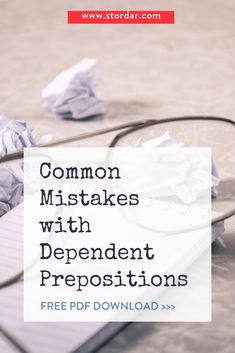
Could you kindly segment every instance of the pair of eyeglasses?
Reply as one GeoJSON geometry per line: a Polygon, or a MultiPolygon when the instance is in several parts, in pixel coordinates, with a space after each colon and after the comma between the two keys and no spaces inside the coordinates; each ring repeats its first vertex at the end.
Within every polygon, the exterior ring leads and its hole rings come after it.
{"type": "MultiPolygon", "coordinates": [[[[235,121],[229,118],[209,116],[184,116],[161,119],[147,119],[119,125],[113,127],[102,129],[95,131],[72,136],[67,138],[63,138],[38,147],[54,147],[71,143],[75,143],[102,135],[114,132],[119,131],[111,140],[108,147],[118,147],[127,145],[131,147],[137,140],[143,140],[143,130],[145,130],[144,138],[146,139],[157,136],[166,131],[166,127],[178,136],[186,145],[195,147],[200,146],[204,147],[209,146],[212,148],[213,154],[220,170],[226,170],[226,177],[232,181],[235,174],[235,164],[232,160],[232,157],[235,153],[235,146],[232,146],[235,135],[235,130],[230,128],[235,126],[235,121]],[[220,147],[224,144],[224,139],[227,146],[225,154],[220,147]]],[[[212,224],[218,223],[235,215],[235,209],[233,204],[222,216],[217,217],[212,220],[212,224]]],[[[0,159],[0,163],[8,162],[23,158],[23,150],[6,156],[0,159]]]]}
{"type": "MultiPolygon", "coordinates": [[[[228,118],[208,116],[185,116],[183,117],[175,117],[163,119],[146,119],[99,130],[92,132],[77,135],[52,142],[40,147],[54,147],[71,143],[75,143],[109,133],[117,132],[110,142],[109,147],[133,146],[136,141],[142,141],[153,138],[160,135],[168,129],[181,140],[185,142],[185,145],[194,146],[208,146],[212,147],[213,155],[222,174],[222,181],[225,180],[226,187],[222,186],[222,193],[224,197],[218,198],[216,203],[221,209],[225,210],[221,216],[217,217],[212,220],[212,225],[216,224],[229,218],[235,215],[235,210],[234,206],[235,184],[234,175],[235,177],[235,164],[233,160],[235,153],[235,129],[235,121],[228,118]],[[231,192],[225,191],[230,188],[231,192]],[[226,142],[226,148],[223,147],[226,142]]],[[[5,339],[13,346],[15,350],[21,353],[28,353],[28,351],[23,347],[5,330],[0,325],[0,332],[5,339]]],[[[0,290],[15,283],[23,279],[23,270],[0,284],[0,290]]],[[[0,164],[3,163],[21,159],[23,158],[23,150],[6,156],[0,159],[0,164]]]]}
{"type": "MultiPolygon", "coordinates": [[[[231,161],[235,153],[235,143],[232,147],[235,135],[235,130],[230,128],[235,126],[235,121],[229,118],[207,116],[177,117],[155,120],[150,119],[124,124],[109,128],[103,129],[58,140],[40,147],[54,147],[65,144],[85,140],[109,133],[119,131],[112,139],[109,144],[109,147],[132,146],[137,141],[143,140],[143,136],[147,139],[158,136],[162,133],[166,131],[166,127],[189,146],[211,146],[215,157],[216,162],[219,162],[219,170],[226,169],[226,177],[235,185],[233,178],[235,174],[235,164],[231,161]],[[222,140],[226,140],[227,147],[225,156],[221,149],[221,144],[225,144],[215,135],[219,133],[222,140]],[[205,122],[211,122],[205,127],[205,122]],[[143,134],[143,129],[146,132],[143,134]]],[[[223,210],[223,214],[217,217],[213,218],[211,224],[214,225],[227,219],[235,215],[234,201],[233,197],[226,195],[225,202],[226,206],[222,205],[223,210]],[[227,204],[231,204],[228,209],[227,204]]],[[[15,283],[22,279],[23,275],[23,270],[14,276],[0,283],[0,290],[15,283]]],[[[0,159],[0,164],[23,158],[23,151],[8,155],[0,159]]],[[[218,205],[222,204],[221,200],[218,200],[218,205]]]]}

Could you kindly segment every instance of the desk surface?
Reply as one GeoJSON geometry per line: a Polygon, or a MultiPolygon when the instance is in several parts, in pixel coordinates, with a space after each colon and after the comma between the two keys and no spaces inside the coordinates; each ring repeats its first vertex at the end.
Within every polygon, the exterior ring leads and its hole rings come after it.
{"type": "MultiPolygon", "coordinates": [[[[29,1],[17,0],[11,2],[2,0],[0,4],[2,25],[0,33],[1,49],[0,62],[1,66],[0,79],[0,113],[13,118],[26,120],[38,135],[45,133],[53,133],[53,138],[64,137],[79,133],[140,119],[185,115],[217,115],[233,117],[235,109],[235,68],[234,61],[235,49],[234,38],[235,34],[234,17],[235,5],[233,0],[227,0],[225,4],[218,0],[206,0],[201,3],[197,2],[166,0],[164,7],[176,9],[176,26],[67,26],[65,13],[66,9],[76,8],[76,4],[70,0],[29,1]],[[42,110],[40,94],[42,88],[59,72],[85,57],[94,57],[98,59],[97,71],[105,78],[97,91],[98,95],[107,102],[107,114],[103,117],[83,122],[65,121],[42,110]]],[[[131,325],[99,351],[103,353],[134,352],[196,352],[233,353],[235,343],[235,303],[235,283],[234,279],[235,263],[235,220],[230,220],[226,225],[226,232],[224,236],[225,247],[218,243],[213,245],[213,322],[208,324],[175,323],[136,323],[131,325]]],[[[234,205],[235,189],[230,166],[234,164],[235,153],[227,152],[235,149],[235,139],[231,140],[231,133],[227,130],[222,133],[220,127],[206,124],[197,127],[197,135],[210,146],[213,143],[219,152],[219,163],[223,181],[220,187],[219,207],[226,209],[227,198],[232,196],[234,205]],[[221,141],[218,148],[217,141],[221,141]]],[[[125,9],[130,2],[135,9],[163,7],[161,1],[149,0],[147,5],[139,1],[133,2],[109,0],[107,7],[125,9]]],[[[185,124],[177,132],[194,144],[195,132],[185,124]]],[[[79,4],[81,8],[101,8],[103,1],[80,0],[79,4]]],[[[88,145],[107,145],[110,135],[83,142],[88,145]]],[[[160,130],[152,130],[150,134],[160,133],[160,130]]]]}

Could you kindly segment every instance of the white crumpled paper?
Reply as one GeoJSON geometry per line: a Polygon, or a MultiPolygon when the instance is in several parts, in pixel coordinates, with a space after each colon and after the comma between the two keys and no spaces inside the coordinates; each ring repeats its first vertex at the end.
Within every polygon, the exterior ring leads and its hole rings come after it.
{"type": "Polygon", "coordinates": [[[36,145],[35,138],[31,130],[29,130],[25,122],[22,121],[12,120],[2,115],[0,117],[0,156],[2,157],[10,153],[13,153],[21,150],[25,147],[28,147],[36,145]]]}
{"type": "Polygon", "coordinates": [[[7,165],[2,165],[0,168],[0,217],[18,204],[19,204],[22,196],[23,190],[23,171],[19,165],[16,172],[16,167],[11,166],[7,165]]]}
{"type": "MultiPolygon", "coordinates": [[[[158,147],[180,147],[184,146],[184,143],[179,141],[167,130],[164,134],[156,138],[142,142],[142,146],[147,148],[158,147]]],[[[177,196],[181,198],[182,201],[188,203],[193,201],[200,193],[202,184],[199,183],[198,185],[193,185],[193,187],[188,189],[188,200],[181,197],[186,194],[179,189],[177,190],[173,188],[177,196]]],[[[218,171],[214,160],[212,157],[212,167],[211,171],[212,179],[211,183],[212,187],[212,196],[215,197],[217,196],[217,191],[216,187],[218,186],[220,181],[218,171]]],[[[224,222],[220,222],[212,226],[212,243],[223,234],[224,230],[224,222]]],[[[211,217],[221,215],[217,212],[213,212],[211,217]]]]}
{"type": "Polygon", "coordinates": [[[151,147],[149,148],[156,147],[180,147],[184,146],[184,143],[179,141],[173,136],[171,134],[169,131],[167,131],[162,135],[160,136],[150,140],[148,140],[142,143],[142,146],[145,147],[151,147]]]}
{"type": "MultiPolygon", "coordinates": [[[[150,140],[148,140],[142,143],[142,146],[147,148],[150,147],[150,148],[155,147],[180,147],[184,146],[184,142],[178,141],[174,136],[173,137],[169,131],[167,131],[162,135],[160,136],[150,140]]],[[[203,186],[203,181],[199,184],[199,182],[198,185],[193,184],[191,190],[186,190],[188,191],[187,193],[183,192],[183,190],[179,188],[175,189],[176,194],[181,198],[183,202],[188,203],[192,202],[200,193],[201,189],[203,186]],[[182,199],[182,195],[186,197],[182,199]]],[[[212,172],[211,170],[212,176],[211,184],[212,186],[212,197],[216,197],[217,193],[217,189],[216,188],[219,184],[219,176],[217,168],[214,160],[212,157],[212,172]]]]}
{"type": "Polygon", "coordinates": [[[64,71],[57,76],[42,90],[42,95],[45,108],[46,107],[55,114],[63,116],[65,118],[73,119],[77,120],[103,114],[105,113],[105,105],[103,101],[97,98],[94,89],[97,83],[97,77],[92,75],[90,71],[96,64],[96,60],[87,58],[79,63],[64,71]]]}
{"type": "MultiPolygon", "coordinates": [[[[35,146],[38,144],[42,144],[47,142],[52,137],[49,135],[45,136],[38,141],[36,141],[35,137],[32,131],[27,126],[25,122],[16,120],[12,120],[2,115],[0,118],[0,158],[12,153],[23,150],[24,147],[28,147],[35,146]]],[[[3,164],[0,165],[0,216],[7,212],[12,208],[19,204],[22,196],[23,190],[23,167],[22,162],[13,162],[15,163],[3,164]]]]}

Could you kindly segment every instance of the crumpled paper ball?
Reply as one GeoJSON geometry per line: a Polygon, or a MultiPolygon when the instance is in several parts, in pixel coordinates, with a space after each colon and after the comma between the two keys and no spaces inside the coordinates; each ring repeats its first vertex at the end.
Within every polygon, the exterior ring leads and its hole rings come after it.
{"type": "MultiPolygon", "coordinates": [[[[176,185],[168,185],[165,191],[166,195],[170,194],[174,194],[181,199],[181,201],[189,204],[195,200],[203,191],[207,187],[204,183],[203,179],[203,175],[201,175],[201,181],[198,175],[197,184],[194,183],[190,184],[190,181],[184,184],[182,178],[182,184],[176,185]]],[[[171,131],[166,131],[164,134],[155,138],[141,143],[141,141],[138,142],[141,146],[146,148],[161,147],[174,147],[179,148],[184,146],[183,142],[178,140],[169,132],[171,131]]],[[[216,197],[218,192],[217,191],[217,187],[220,181],[218,170],[215,163],[213,157],[211,163],[212,164],[211,173],[211,191],[212,197],[216,197]]],[[[185,172],[185,177],[187,174],[187,169],[185,172]]],[[[161,192],[163,192],[163,188],[161,186],[161,192]]],[[[182,168],[183,170],[183,163],[182,168]]]]}
{"type": "Polygon", "coordinates": [[[18,164],[17,173],[14,167],[6,165],[0,167],[0,217],[9,211],[13,208],[20,203],[23,191],[23,169],[18,164]]]}
{"type": "MultiPolygon", "coordinates": [[[[20,203],[23,191],[23,166],[22,162],[17,162],[9,164],[0,164],[0,216],[1,216],[20,203]]],[[[22,121],[12,120],[4,116],[0,116],[0,156],[3,157],[8,154],[20,151],[25,147],[30,147],[36,145],[36,141],[33,134],[32,130],[28,128],[26,123],[22,121]]]]}
{"type": "Polygon", "coordinates": [[[42,96],[45,107],[52,112],[65,118],[70,119],[79,120],[98,115],[105,114],[105,105],[103,101],[97,98],[94,89],[98,82],[97,76],[91,75],[91,70],[96,64],[96,59],[84,59],[84,60],[59,74],[42,90],[42,96]]]}
{"type": "Polygon", "coordinates": [[[2,157],[10,153],[14,153],[15,152],[20,151],[25,147],[35,146],[36,144],[35,138],[31,130],[27,126],[27,124],[23,121],[13,120],[1,115],[0,118],[0,156],[2,157]]]}

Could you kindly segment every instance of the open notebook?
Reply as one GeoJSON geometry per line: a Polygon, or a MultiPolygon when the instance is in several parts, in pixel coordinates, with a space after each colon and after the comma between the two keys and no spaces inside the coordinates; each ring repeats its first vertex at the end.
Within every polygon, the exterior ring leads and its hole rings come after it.
{"type": "MultiPolygon", "coordinates": [[[[31,353],[89,353],[94,352],[124,327],[127,323],[83,323],[23,323],[23,280],[15,284],[0,290],[0,324],[18,341],[31,353]]],[[[23,204],[21,204],[0,219],[0,283],[22,270],[23,266],[23,204]]],[[[0,336],[0,352],[9,353],[16,352],[12,347],[4,338],[0,336]]]]}
{"type": "MultiPolygon", "coordinates": [[[[31,353],[89,353],[94,352],[124,327],[128,324],[120,322],[112,323],[23,323],[23,280],[18,283],[0,290],[0,324],[15,338],[24,345],[27,350],[31,353]]],[[[0,219],[0,282],[5,280],[21,271],[23,267],[23,204],[21,204],[0,219]]],[[[215,240],[224,231],[223,222],[212,228],[212,240],[215,240]]],[[[9,344],[0,337],[0,352],[8,353],[15,352],[9,344]]]]}

